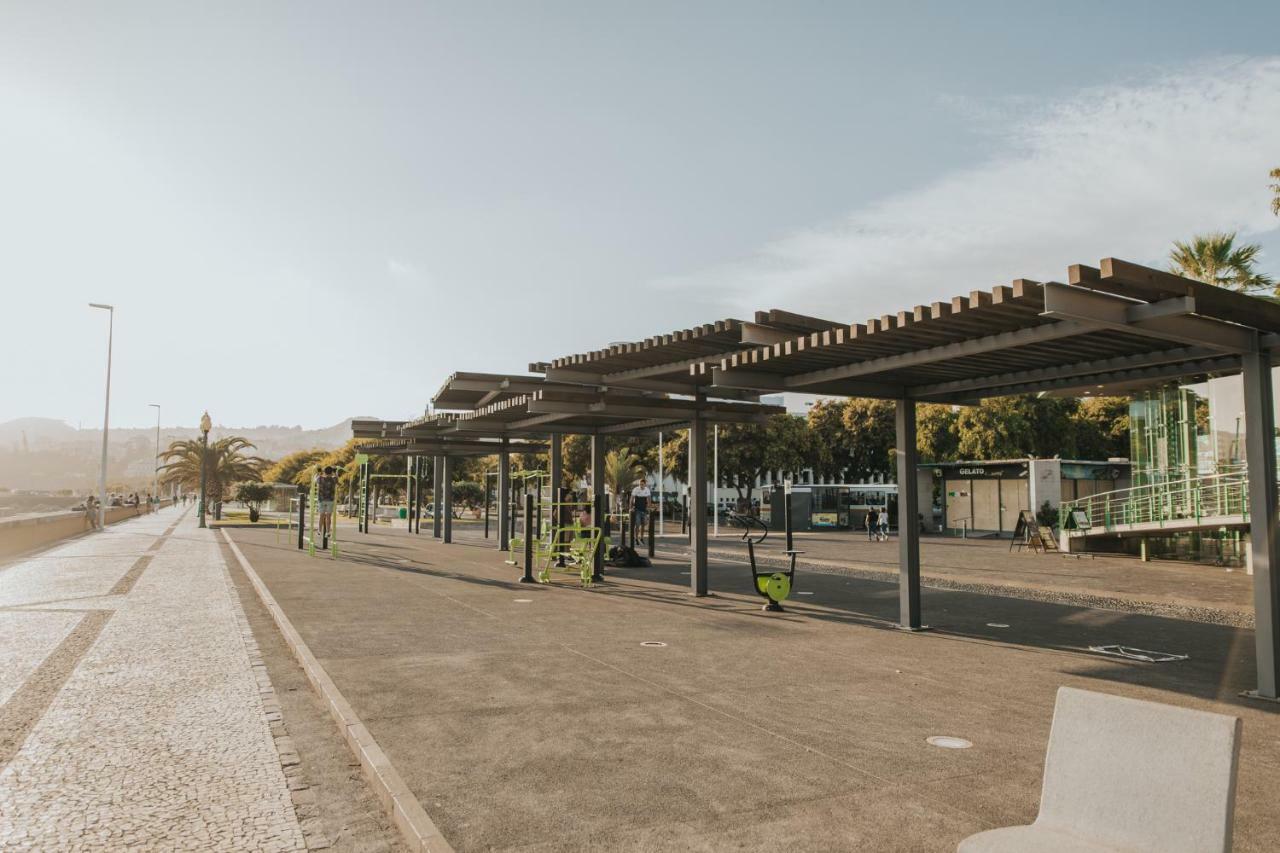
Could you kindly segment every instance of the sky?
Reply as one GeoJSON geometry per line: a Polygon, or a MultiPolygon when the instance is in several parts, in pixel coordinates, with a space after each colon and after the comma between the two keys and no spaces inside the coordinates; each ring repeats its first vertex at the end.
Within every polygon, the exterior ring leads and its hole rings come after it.
{"type": "Polygon", "coordinates": [[[1263,247],[1262,270],[1280,279],[1280,219],[1270,214],[1267,172],[1280,164],[1280,4],[1179,2],[959,3],[551,2],[1,2],[0,30],[0,421],[38,415],[92,428],[102,424],[108,316],[88,302],[115,304],[111,413],[113,427],[155,423],[194,425],[206,408],[217,424],[329,426],[351,415],[416,417],[452,371],[522,372],[530,363],[774,307],[851,322],[1022,278],[1063,280],[1066,265],[1111,256],[1163,266],[1171,241],[1209,230],[1232,230],[1263,247]]]}

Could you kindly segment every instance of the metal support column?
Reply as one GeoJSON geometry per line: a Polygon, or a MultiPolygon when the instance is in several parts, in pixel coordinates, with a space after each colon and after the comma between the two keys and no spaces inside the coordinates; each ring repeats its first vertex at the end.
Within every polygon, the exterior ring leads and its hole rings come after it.
{"type": "MultiPolygon", "coordinates": [[[[604,485],[605,435],[593,434],[590,438],[591,472],[591,488],[593,512],[593,525],[605,529],[607,510],[604,485]]],[[[596,580],[603,576],[604,553],[610,544],[602,538],[600,546],[596,551],[593,576],[596,580]]]]}
{"type": "Polygon", "coordinates": [[[692,593],[696,596],[708,595],[707,560],[707,459],[706,446],[707,438],[706,421],[695,413],[689,431],[689,504],[688,509],[690,540],[690,569],[692,593]]]}
{"type": "MultiPolygon", "coordinates": [[[[533,538],[526,529],[523,539],[523,573],[518,582],[531,583],[535,581],[533,574],[533,538]]],[[[525,518],[528,519],[533,509],[533,495],[525,494],[524,501],[525,518]]]]}
{"type": "Polygon", "coordinates": [[[432,482],[433,514],[432,526],[433,530],[433,537],[438,539],[442,537],[442,494],[440,486],[444,479],[444,458],[438,455],[433,458],[433,478],[432,482]]]}
{"type": "Polygon", "coordinates": [[[415,494],[414,485],[415,487],[414,477],[415,457],[409,455],[406,459],[406,519],[409,532],[413,531],[413,519],[415,494]]]}
{"type": "Polygon", "coordinates": [[[919,526],[916,522],[915,513],[918,504],[916,471],[917,465],[917,446],[916,413],[914,400],[898,400],[896,407],[896,443],[895,452],[897,463],[899,555],[899,599],[900,607],[899,628],[918,632],[924,628],[921,618],[920,557],[919,526]]]}
{"type": "Polygon", "coordinates": [[[1277,520],[1276,453],[1274,405],[1270,352],[1254,352],[1242,355],[1244,405],[1245,409],[1245,444],[1248,478],[1248,500],[1254,595],[1257,689],[1244,695],[1277,701],[1280,684],[1280,585],[1276,582],[1280,569],[1280,541],[1277,520]]]}
{"type": "Polygon", "coordinates": [[[444,456],[442,465],[443,473],[442,481],[438,490],[441,503],[437,505],[438,514],[442,516],[443,534],[443,542],[447,544],[452,543],[452,488],[454,465],[453,456],[444,456]]]}
{"type": "Polygon", "coordinates": [[[498,520],[498,551],[509,551],[509,540],[511,536],[511,489],[510,466],[510,453],[504,440],[498,455],[497,500],[498,520]]]}

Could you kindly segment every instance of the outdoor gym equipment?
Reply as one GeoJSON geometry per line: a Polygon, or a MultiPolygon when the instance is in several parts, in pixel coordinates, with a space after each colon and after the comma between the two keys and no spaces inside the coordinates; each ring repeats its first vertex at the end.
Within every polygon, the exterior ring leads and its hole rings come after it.
{"type": "Polygon", "coordinates": [[[756,517],[731,512],[728,516],[729,522],[743,528],[742,539],[747,545],[754,590],[769,602],[761,609],[773,612],[783,612],[781,602],[787,599],[791,593],[794,582],[797,555],[804,552],[789,549],[782,552],[789,556],[789,569],[785,571],[762,572],[758,569],[754,548],[766,539],[769,533],[768,526],[756,517]]]}
{"type": "MultiPolygon", "coordinates": [[[[313,474],[307,502],[308,510],[310,515],[308,533],[305,538],[305,542],[309,556],[315,556],[319,511],[318,484],[318,476],[313,474]]],[[[329,530],[323,534],[321,549],[330,551],[332,557],[338,557],[339,553],[337,533],[337,521],[336,512],[331,510],[329,514],[330,518],[329,530]]],[[[334,500],[334,509],[338,501],[334,500]]]]}
{"type": "MultiPolygon", "coordinates": [[[[594,558],[601,545],[603,531],[600,527],[585,525],[575,518],[570,524],[547,523],[540,532],[536,528],[523,530],[523,535],[510,539],[512,555],[523,552],[529,553],[532,565],[537,567],[536,580],[541,583],[550,583],[554,574],[561,574],[577,577],[585,588],[594,582],[594,558]]],[[[563,514],[558,509],[591,507],[591,503],[571,502],[550,502],[544,505],[550,509],[553,520],[563,514]]],[[[532,509],[532,495],[526,495],[526,507],[532,509]]],[[[531,517],[536,518],[537,512],[526,514],[526,526],[531,517]]],[[[514,559],[506,561],[514,564],[514,559]]]]}

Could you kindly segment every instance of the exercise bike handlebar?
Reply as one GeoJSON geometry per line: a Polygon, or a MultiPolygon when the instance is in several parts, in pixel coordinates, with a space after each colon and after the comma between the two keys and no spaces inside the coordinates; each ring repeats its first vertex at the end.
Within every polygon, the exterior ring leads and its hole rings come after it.
{"type": "Polygon", "coordinates": [[[741,537],[743,541],[749,541],[753,544],[759,544],[767,538],[769,531],[768,526],[758,517],[732,512],[727,514],[727,518],[730,523],[745,528],[741,537]],[[754,532],[757,527],[760,532],[757,538],[752,538],[754,532]]]}

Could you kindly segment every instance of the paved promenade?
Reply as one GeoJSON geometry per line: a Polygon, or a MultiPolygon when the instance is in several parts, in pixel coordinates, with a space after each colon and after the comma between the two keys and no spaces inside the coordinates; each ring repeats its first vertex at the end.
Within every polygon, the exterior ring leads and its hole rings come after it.
{"type": "Polygon", "coordinates": [[[272,736],[279,711],[213,531],[197,530],[192,512],[169,509],[77,540],[22,561],[0,565],[0,850],[236,849],[273,850],[306,849],[283,765],[295,762],[272,736]]]}

